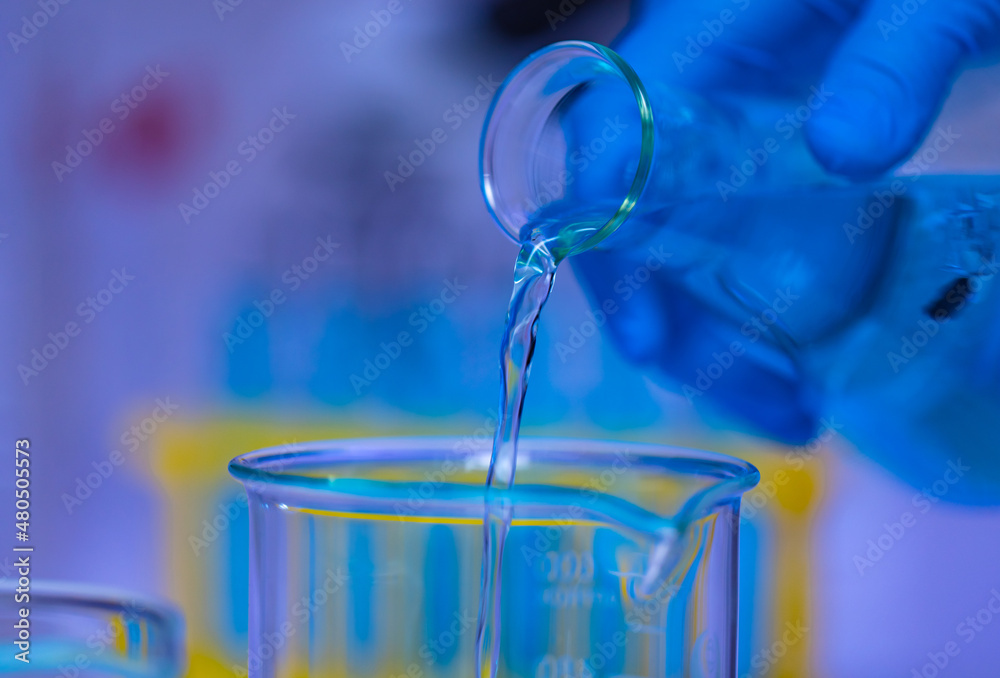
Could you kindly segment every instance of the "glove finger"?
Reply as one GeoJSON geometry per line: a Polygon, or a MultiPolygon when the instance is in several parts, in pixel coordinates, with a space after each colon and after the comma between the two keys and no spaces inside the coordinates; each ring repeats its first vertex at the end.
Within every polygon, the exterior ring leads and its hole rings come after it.
{"type": "Polygon", "coordinates": [[[651,2],[641,8],[635,20],[616,43],[616,48],[633,66],[644,80],[665,82],[696,91],[752,91],[756,93],[795,93],[805,85],[814,84],[830,53],[860,12],[864,0],[712,0],[698,3],[661,1],[651,2]]]}
{"type": "Polygon", "coordinates": [[[921,0],[880,0],[871,5],[834,56],[824,80],[825,87],[834,93],[832,99],[812,117],[807,127],[807,139],[817,159],[830,171],[854,178],[872,176],[886,171],[909,155],[927,132],[949,90],[961,62],[971,55],[996,47],[1000,26],[1000,3],[995,0],[966,0],[921,4],[921,0]]]}

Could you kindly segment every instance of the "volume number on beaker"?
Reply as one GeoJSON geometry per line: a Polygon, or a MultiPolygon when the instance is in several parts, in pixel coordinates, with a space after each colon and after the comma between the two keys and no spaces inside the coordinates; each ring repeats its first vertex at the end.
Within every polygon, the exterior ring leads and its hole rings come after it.
{"type": "Polygon", "coordinates": [[[552,551],[546,553],[545,557],[541,563],[542,572],[548,582],[557,582],[569,584],[593,582],[595,569],[594,557],[592,552],[563,551],[564,552],[552,551]]]}
{"type": "Polygon", "coordinates": [[[582,607],[591,605],[595,599],[595,594],[593,590],[587,587],[577,586],[566,587],[564,586],[557,586],[546,589],[543,593],[542,600],[545,605],[556,608],[582,607]]]}
{"type": "Polygon", "coordinates": [[[564,655],[557,657],[553,655],[545,655],[540,659],[535,671],[535,678],[593,678],[593,674],[584,659],[564,655]]]}

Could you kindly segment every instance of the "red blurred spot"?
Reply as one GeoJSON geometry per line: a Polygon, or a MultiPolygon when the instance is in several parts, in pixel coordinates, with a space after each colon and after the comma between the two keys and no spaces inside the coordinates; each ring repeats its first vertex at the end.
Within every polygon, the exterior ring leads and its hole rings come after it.
{"type": "Polygon", "coordinates": [[[128,137],[125,151],[131,154],[134,162],[138,165],[158,165],[171,161],[180,150],[180,141],[178,113],[174,110],[174,102],[168,100],[159,102],[150,102],[150,105],[142,107],[131,115],[123,131],[128,137]]]}
{"type": "Polygon", "coordinates": [[[116,128],[108,135],[105,157],[109,170],[118,179],[138,182],[154,189],[172,190],[174,182],[190,164],[196,163],[206,137],[211,131],[215,117],[214,98],[210,95],[211,89],[182,79],[183,75],[176,68],[168,79],[163,81],[141,101],[134,101],[123,120],[125,107],[120,106],[110,114],[116,128]]]}

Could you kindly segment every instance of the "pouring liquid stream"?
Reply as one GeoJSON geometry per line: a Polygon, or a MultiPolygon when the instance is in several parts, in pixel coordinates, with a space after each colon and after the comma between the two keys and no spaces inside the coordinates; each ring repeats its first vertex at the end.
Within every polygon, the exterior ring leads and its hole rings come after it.
{"type": "MultiPolygon", "coordinates": [[[[500,418],[495,435],[485,488],[483,565],[477,626],[476,665],[477,678],[495,678],[498,668],[501,619],[501,569],[506,539],[513,515],[514,507],[507,495],[515,480],[518,434],[536,338],[537,322],[550,294],[558,264],[606,223],[606,209],[542,211],[543,217],[525,227],[522,245],[515,263],[513,292],[510,300],[500,354],[501,377],[500,418]]],[[[651,554],[648,568],[639,585],[640,592],[651,593],[671,569],[678,555],[676,530],[667,530],[651,554]]]]}
{"type": "Polygon", "coordinates": [[[516,466],[516,450],[521,416],[536,336],[536,326],[541,310],[549,296],[558,263],[543,238],[537,237],[522,246],[515,265],[514,288],[508,309],[507,322],[501,346],[501,381],[500,418],[495,435],[492,454],[486,482],[485,501],[483,567],[477,628],[476,667],[479,678],[491,678],[496,675],[499,655],[501,568],[504,547],[513,509],[504,492],[513,485],[516,466]]]}

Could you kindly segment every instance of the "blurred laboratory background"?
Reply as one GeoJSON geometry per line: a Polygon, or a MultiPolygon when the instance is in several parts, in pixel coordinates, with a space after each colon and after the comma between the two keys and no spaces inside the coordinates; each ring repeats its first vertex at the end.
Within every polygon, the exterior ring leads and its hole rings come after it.
{"type": "MultiPolygon", "coordinates": [[[[241,486],[226,473],[227,460],[250,449],[323,437],[434,433],[489,437],[496,419],[498,353],[516,248],[490,220],[479,189],[478,143],[489,100],[507,72],[529,53],[556,40],[585,39],[608,44],[629,22],[628,0],[181,0],[154,3],[12,0],[0,7],[2,105],[0,109],[0,351],[6,366],[0,392],[2,441],[30,438],[33,455],[35,577],[119,587],[174,602],[185,614],[190,675],[237,675],[231,668],[247,658],[247,515],[241,486]]],[[[740,676],[910,676],[954,640],[962,650],[946,668],[952,676],[993,676],[1000,663],[1000,617],[980,617],[966,637],[955,628],[1000,598],[1000,510],[948,503],[948,487],[912,488],[863,455],[827,421],[807,445],[789,449],[748,434],[721,417],[706,421],[684,396],[666,390],[624,360],[605,337],[589,334],[588,303],[570,268],[564,267],[542,324],[524,420],[527,433],[668,442],[721,451],[749,459],[761,469],[762,485],[746,499],[742,542],[740,676]]],[[[941,116],[964,135],[937,169],[982,172],[1000,168],[1000,69],[983,67],[963,74],[941,116]]],[[[0,464],[5,497],[13,488],[13,462],[0,464]]],[[[15,575],[8,555],[0,574],[15,575]]]]}

